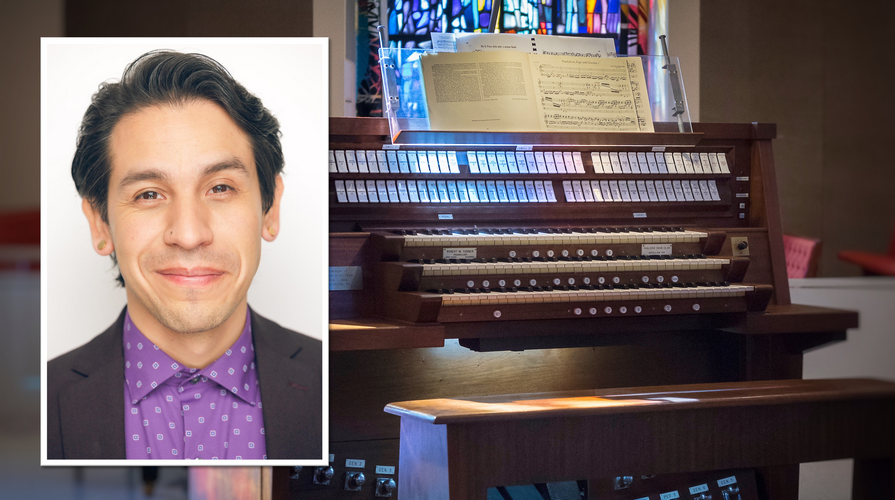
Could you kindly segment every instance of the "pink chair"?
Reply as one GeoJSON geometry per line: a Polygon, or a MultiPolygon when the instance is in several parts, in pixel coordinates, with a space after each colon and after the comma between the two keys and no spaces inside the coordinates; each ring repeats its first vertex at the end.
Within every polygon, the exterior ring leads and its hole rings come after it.
{"type": "Polygon", "coordinates": [[[783,239],[788,279],[799,278],[815,277],[817,273],[818,262],[820,257],[821,245],[820,240],[794,236],[784,234],[783,239]]]}
{"type": "Polygon", "coordinates": [[[878,275],[895,276],[895,227],[893,229],[887,254],[872,253],[868,252],[851,250],[842,251],[838,253],[838,258],[843,261],[853,263],[858,265],[862,268],[865,275],[878,275]]]}

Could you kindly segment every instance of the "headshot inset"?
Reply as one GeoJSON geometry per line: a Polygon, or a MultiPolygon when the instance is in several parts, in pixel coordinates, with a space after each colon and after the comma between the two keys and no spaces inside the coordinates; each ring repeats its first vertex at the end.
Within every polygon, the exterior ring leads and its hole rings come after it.
{"type": "MultiPolygon", "coordinates": [[[[241,45],[212,43],[208,50],[143,49],[145,44],[74,45],[44,40],[44,119],[56,111],[67,86],[61,80],[75,55],[135,53],[118,75],[99,75],[79,123],[69,129],[73,150],[65,172],[57,163],[60,154],[43,152],[42,185],[45,245],[86,246],[106,268],[90,286],[96,297],[71,297],[79,280],[71,255],[48,252],[44,306],[45,461],[67,460],[321,460],[325,452],[325,379],[325,202],[318,207],[322,217],[308,220],[325,190],[324,162],[326,129],[326,41],[310,39],[241,45]],[[232,60],[258,83],[256,69],[274,82],[244,84],[214,53],[232,60]],[[263,63],[279,52],[280,64],[297,66],[283,71],[263,63]],[[53,196],[66,172],[70,190],[63,196],[53,196]],[[289,234],[285,253],[271,251],[289,234]],[[76,224],[84,234],[61,238],[76,224]],[[305,291],[293,294],[295,282],[303,282],[305,291]],[[288,82],[290,72],[301,76],[302,82],[288,82]],[[320,196],[308,195],[308,187],[319,188],[320,196]],[[284,102],[282,112],[269,101],[284,102]],[[82,322],[92,325],[86,337],[82,322]],[[278,92],[291,87],[305,92],[278,92]],[[306,76],[308,64],[318,71],[306,76]]],[[[44,128],[42,148],[69,146],[46,143],[57,138],[44,128]]],[[[192,48],[203,41],[174,40],[172,44],[192,48]]]]}

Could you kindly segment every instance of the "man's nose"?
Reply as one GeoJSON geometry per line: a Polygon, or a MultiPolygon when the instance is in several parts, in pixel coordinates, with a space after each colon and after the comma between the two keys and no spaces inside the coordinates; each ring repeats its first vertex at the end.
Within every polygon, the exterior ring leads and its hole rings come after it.
{"type": "Polygon", "coordinates": [[[211,228],[211,213],[208,207],[202,201],[181,198],[169,205],[167,212],[168,222],[164,237],[165,244],[175,245],[187,250],[191,250],[209,244],[213,241],[213,232],[211,228]]]}

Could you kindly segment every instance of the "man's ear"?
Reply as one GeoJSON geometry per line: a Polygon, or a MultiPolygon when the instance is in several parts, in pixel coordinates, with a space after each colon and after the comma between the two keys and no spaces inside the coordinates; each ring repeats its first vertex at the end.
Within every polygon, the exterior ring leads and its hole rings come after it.
{"type": "Polygon", "coordinates": [[[273,202],[269,210],[264,216],[263,221],[262,236],[266,241],[270,242],[274,241],[279,233],[280,225],[280,204],[284,188],[283,180],[281,175],[277,175],[275,181],[275,190],[273,202]]]}
{"type": "Polygon", "coordinates": [[[112,241],[109,225],[103,221],[100,214],[87,199],[82,199],[82,209],[90,227],[93,247],[96,252],[102,256],[109,256],[114,250],[114,245],[112,241]]]}

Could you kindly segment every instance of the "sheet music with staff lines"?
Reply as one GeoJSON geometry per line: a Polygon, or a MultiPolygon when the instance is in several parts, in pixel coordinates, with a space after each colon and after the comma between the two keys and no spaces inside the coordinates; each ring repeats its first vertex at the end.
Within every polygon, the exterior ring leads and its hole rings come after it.
{"type": "Polygon", "coordinates": [[[645,90],[645,80],[639,59],[617,58],[605,59],[534,55],[529,58],[537,97],[542,128],[548,130],[646,131],[653,132],[653,126],[645,90]]]}
{"type": "Polygon", "coordinates": [[[508,51],[427,54],[421,57],[431,130],[553,131],[654,132],[642,63],[639,58],[604,58],[533,54],[508,51]]]}

